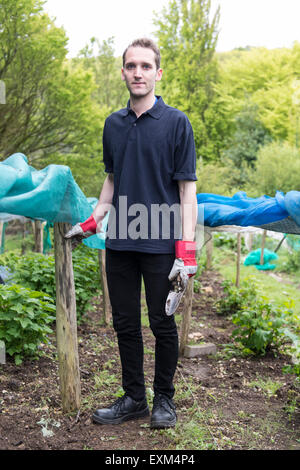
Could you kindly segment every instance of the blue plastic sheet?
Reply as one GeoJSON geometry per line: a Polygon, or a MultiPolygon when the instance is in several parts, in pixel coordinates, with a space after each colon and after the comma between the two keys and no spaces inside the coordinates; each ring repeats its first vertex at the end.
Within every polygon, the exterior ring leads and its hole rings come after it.
{"type": "Polygon", "coordinates": [[[294,219],[297,224],[300,225],[300,192],[295,191],[291,191],[285,194],[277,191],[275,197],[263,196],[256,198],[251,198],[247,196],[245,192],[237,192],[232,198],[208,193],[202,193],[197,195],[198,208],[204,204],[204,225],[214,227],[225,225],[250,226],[258,226],[282,220],[290,216],[294,219]]]}

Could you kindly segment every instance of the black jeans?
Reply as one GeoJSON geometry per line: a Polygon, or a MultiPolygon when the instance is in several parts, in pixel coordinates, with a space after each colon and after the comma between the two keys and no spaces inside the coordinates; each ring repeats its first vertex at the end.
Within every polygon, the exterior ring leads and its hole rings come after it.
{"type": "Polygon", "coordinates": [[[106,268],[109,293],[112,307],[113,325],[117,334],[122,370],[122,385],[125,392],[135,400],[142,400],[145,395],[145,386],[143,364],[143,341],[141,327],[141,282],[143,276],[150,326],[155,338],[155,374],[153,386],[155,393],[162,393],[172,398],[174,394],[173,380],[178,360],[178,337],[176,324],[173,316],[167,316],[165,312],[165,303],[170,287],[168,276],[175,258],[174,254],[155,254],[127,251],[119,251],[106,249],[106,268]]]}

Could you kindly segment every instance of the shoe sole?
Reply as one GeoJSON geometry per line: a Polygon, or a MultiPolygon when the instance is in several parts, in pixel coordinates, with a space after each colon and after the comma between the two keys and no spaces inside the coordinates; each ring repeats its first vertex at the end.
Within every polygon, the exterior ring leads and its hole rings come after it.
{"type": "Polygon", "coordinates": [[[126,421],[143,417],[149,416],[150,413],[148,408],[137,412],[131,413],[119,418],[115,419],[103,419],[96,415],[92,415],[92,418],[95,423],[100,424],[120,424],[126,421]]]}
{"type": "Polygon", "coordinates": [[[155,428],[158,429],[166,428],[170,427],[174,427],[177,421],[177,419],[175,418],[171,421],[169,421],[153,422],[150,423],[150,428],[155,429],[155,428]]]}

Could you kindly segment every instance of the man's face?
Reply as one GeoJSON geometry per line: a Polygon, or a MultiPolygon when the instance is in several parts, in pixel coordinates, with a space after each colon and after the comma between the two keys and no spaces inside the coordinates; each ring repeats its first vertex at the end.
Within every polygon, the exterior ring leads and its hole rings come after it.
{"type": "Polygon", "coordinates": [[[162,74],[162,70],[156,68],[155,58],[155,54],[153,50],[149,48],[139,47],[130,47],[126,54],[124,67],[122,69],[122,79],[125,81],[131,96],[137,98],[146,96],[150,93],[152,93],[155,88],[155,83],[161,79],[162,74]]]}

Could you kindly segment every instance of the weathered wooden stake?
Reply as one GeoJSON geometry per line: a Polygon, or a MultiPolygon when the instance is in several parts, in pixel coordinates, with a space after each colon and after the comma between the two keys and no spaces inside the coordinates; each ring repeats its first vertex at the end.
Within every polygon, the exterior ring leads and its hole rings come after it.
{"type": "Polygon", "coordinates": [[[76,302],[72,259],[71,242],[65,239],[64,234],[72,227],[68,224],[64,223],[54,223],[55,260],[56,286],[56,331],[59,369],[60,387],[63,411],[68,412],[80,409],[80,400],[81,394],[77,334],[76,302]]]}
{"type": "Polygon", "coordinates": [[[102,291],[103,307],[104,321],[107,326],[110,323],[112,315],[111,312],[111,307],[109,295],[105,265],[105,250],[98,250],[99,264],[101,277],[102,291]]]}
{"type": "Polygon", "coordinates": [[[192,304],[194,285],[194,279],[193,277],[189,279],[184,299],[183,314],[182,322],[181,326],[180,339],[179,353],[182,357],[185,347],[188,341],[188,336],[190,328],[191,317],[192,313],[192,304]]]}
{"type": "Polygon", "coordinates": [[[0,249],[1,251],[2,244],[2,240],[4,229],[4,222],[2,221],[0,221],[0,249]]]}
{"type": "Polygon", "coordinates": [[[266,238],[267,232],[267,230],[265,230],[263,231],[262,240],[261,252],[260,259],[260,265],[263,265],[264,263],[264,251],[266,238]]]}
{"type": "Polygon", "coordinates": [[[241,233],[238,232],[237,235],[237,254],[236,273],[236,287],[239,287],[240,283],[240,267],[241,249],[241,233]]]}
{"type": "Polygon", "coordinates": [[[213,235],[208,241],[206,244],[206,269],[211,269],[212,267],[212,262],[213,244],[213,235]]]}
{"type": "Polygon", "coordinates": [[[35,228],[34,232],[35,238],[35,252],[42,253],[43,253],[43,225],[42,221],[38,220],[35,220],[35,228]]]}

